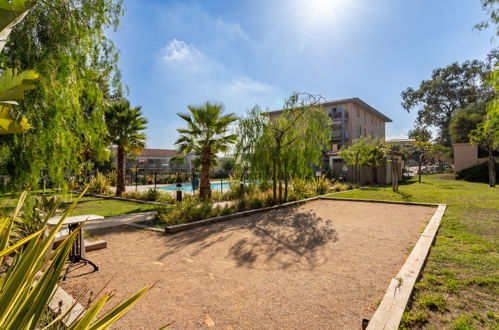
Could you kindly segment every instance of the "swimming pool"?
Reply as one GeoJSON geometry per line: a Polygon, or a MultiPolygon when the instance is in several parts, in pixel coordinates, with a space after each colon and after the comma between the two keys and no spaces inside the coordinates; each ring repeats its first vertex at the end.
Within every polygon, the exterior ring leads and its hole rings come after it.
{"type": "MultiPolygon", "coordinates": [[[[224,192],[230,190],[229,184],[227,182],[219,183],[221,182],[215,183],[211,182],[211,189],[214,190],[221,190],[221,188],[224,192]]],[[[192,192],[192,184],[182,184],[181,190],[185,192],[192,192]]],[[[168,186],[158,187],[158,189],[164,190],[175,191],[176,189],[176,185],[170,185],[172,186],[168,186]]]]}

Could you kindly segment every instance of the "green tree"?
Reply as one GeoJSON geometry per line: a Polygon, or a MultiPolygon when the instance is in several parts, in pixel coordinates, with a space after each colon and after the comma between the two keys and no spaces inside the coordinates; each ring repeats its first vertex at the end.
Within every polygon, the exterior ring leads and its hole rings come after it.
{"type": "Polygon", "coordinates": [[[470,139],[471,143],[481,146],[488,151],[488,161],[489,183],[490,187],[495,187],[496,182],[495,173],[495,161],[494,152],[499,146],[498,140],[499,130],[499,126],[496,121],[488,121],[479,124],[475,130],[470,133],[470,139]]]}
{"type": "Polygon", "coordinates": [[[478,127],[469,134],[471,143],[472,143],[482,146],[488,151],[488,157],[489,183],[490,187],[495,187],[496,182],[495,171],[495,160],[494,153],[499,147],[499,62],[491,76],[490,84],[494,90],[495,94],[494,98],[489,103],[487,109],[487,114],[484,121],[476,126],[478,127]]]}
{"type": "Polygon", "coordinates": [[[360,185],[360,171],[361,167],[367,165],[368,161],[366,156],[372,146],[372,142],[370,138],[366,137],[361,137],[353,140],[351,146],[343,146],[340,150],[339,157],[344,161],[346,165],[353,166],[353,180],[355,184],[360,185]]]}
{"type": "Polygon", "coordinates": [[[486,20],[478,24],[476,24],[474,28],[478,30],[482,30],[489,27],[491,23],[495,25],[496,25],[495,32],[496,36],[499,36],[499,0],[481,0],[482,7],[485,12],[489,15],[489,19],[486,20]]]}
{"type": "Polygon", "coordinates": [[[385,148],[384,144],[378,139],[373,139],[369,145],[368,143],[366,150],[364,154],[364,162],[367,166],[371,166],[372,170],[372,183],[377,185],[378,181],[377,179],[378,173],[378,167],[386,163],[386,159],[385,148]]]}
{"type": "Polygon", "coordinates": [[[432,143],[430,142],[419,139],[416,139],[415,146],[415,151],[418,158],[418,182],[421,183],[422,169],[422,165],[426,158],[425,158],[427,154],[431,149],[432,143]]]}
{"type": "Polygon", "coordinates": [[[322,157],[322,147],[327,144],[330,130],[330,119],[325,111],[320,105],[321,97],[305,93],[296,93],[287,99],[281,112],[277,114],[261,113],[259,107],[255,107],[249,112],[247,117],[239,120],[239,139],[235,149],[238,157],[249,164],[251,175],[264,181],[273,180],[273,200],[280,203],[287,200],[289,178],[296,176],[306,177],[313,175],[313,167],[319,165],[322,157]]]}
{"type": "Polygon", "coordinates": [[[450,134],[452,143],[469,143],[469,135],[472,130],[476,128],[477,125],[482,122],[486,113],[487,103],[479,103],[477,104],[473,104],[463,109],[460,109],[453,115],[450,126],[450,134]]]}
{"type": "MultiPolygon", "coordinates": [[[[492,63],[496,61],[499,56],[497,50],[493,50],[489,55],[486,62],[475,60],[462,63],[454,63],[444,68],[435,69],[432,74],[431,79],[422,81],[417,89],[409,87],[402,94],[402,105],[406,111],[417,111],[417,127],[436,127],[439,131],[438,142],[449,147],[451,146],[450,124],[455,113],[460,110],[474,105],[485,104],[493,97],[493,90],[486,84],[487,76],[492,69],[492,63]]],[[[469,108],[469,110],[479,108],[477,107],[469,108]]]]}
{"type": "Polygon", "coordinates": [[[180,178],[179,170],[183,163],[184,165],[185,161],[185,157],[181,155],[174,155],[169,161],[169,167],[175,169],[177,176],[177,182],[179,182],[180,178]]]}
{"type": "MultiPolygon", "coordinates": [[[[118,26],[119,18],[123,11],[121,0],[101,0],[97,1],[77,0],[52,0],[41,2],[32,8],[30,13],[11,32],[0,60],[0,67],[30,68],[41,74],[36,89],[28,93],[17,109],[17,114],[26,117],[31,127],[24,135],[0,136],[0,171],[10,177],[10,182],[16,186],[34,184],[40,180],[40,173],[46,169],[51,180],[57,185],[66,183],[65,176],[81,173],[83,162],[90,156],[100,158],[106,157],[105,137],[107,133],[103,115],[104,101],[103,81],[119,78],[117,66],[117,53],[111,41],[106,36],[106,32],[118,26]],[[88,96],[94,97],[96,106],[92,108],[85,107],[83,100],[88,96]]],[[[112,94],[120,94],[119,79],[114,79],[112,94]]],[[[10,4],[32,4],[36,1],[14,0],[10,4]]],[[[1,1],[5,7],[7,1],[1,1]]]]}
{"type": "Polygon", "coordinates": [[[421,126],[417,126],[414,128],[408,131],[408,137],[412,139],[420,139],[418,140],[429,142],[432,138],[432,133],[425,127],[421,126]]]}
{"type": "Polygon", "coordinates": [[[147,119],[143,116],[142,111],[140,106],[132,108],[128,100],[119,100],[106,107],[105,114],[105,119],[108,131],[108,141],[117,147],[117,180],[116,195],[119,196],[125,191],[125,153],[139,153],[145,146],[146,137],[144,131],[147,127],[147,119]]]}
{"type": "Polygon", "coordinates": [[[211,198],[211,194],[210,175],[213,164],[217,157],[217,153],[226,152],[232,144],[236,142],[237,134],[229,134],[229,125],[238,119],[233,113],[223,115],[224,107],[220,104],[212,104],[207,102],[200,106],[188,106],[189,113],[178,113],[178,116],[182,118],[187,124],[187,128],[177,130],[181,136],[175,143],[178,147],[178,152],[186,154],[193,152],[199,160],[201,164],[200,189],[200,197],[204,200],[211,198]]]}

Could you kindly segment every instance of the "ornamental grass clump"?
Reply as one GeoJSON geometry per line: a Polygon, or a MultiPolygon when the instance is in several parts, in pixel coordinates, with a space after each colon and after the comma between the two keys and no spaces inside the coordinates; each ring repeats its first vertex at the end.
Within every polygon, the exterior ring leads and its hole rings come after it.
{"type": "Polygon", "coordinates": [[[88,191],[92,193],[99,194],[104,194],[109,192],[110,182],[108,178],[104,175],[99,172],[98,171],[97,175],[91,177],[89,184],[88,191]]]}
{"type": "Polygon", "coordinates": [[[41,228],[33,233],[21,239],[15,237],[12,232],[15,222],[24,215],[21,212],[29,191],[24,191],[12,216],[6,216],[0,217],[0,263],[2,267],[0,271],[0,329],[7,329],[104,329],[109,327],[121,317],[144,295],[151,289],[147,286],[105,314],[100,313],[105,304],[113,296],[105,295],[99,298],[85,311],[79,314],[70,325],[62,323],[67,316],[69,311],[62,313],[54,313],[49,307],[55,290],[63,272],[74,241],[79,230],[74,231],[54,250],[50,249],[55,236],[60,230],[64,221],[71,213],[86,190],[79,197],[62,215],[56,226],[47,227],[47,220],[55,214],[58,203],[55,203],[53,208],[48,211],[42,222],[41,228]]]}
{"type": "Polygon", "coordinates": [[[314,180],[314,184],[315,192],[319,195],[323,195],[327,193],[331,185],[331,181],[327,178],[325,174],[324,174],[319,177],[318,177],[314,180]]]}

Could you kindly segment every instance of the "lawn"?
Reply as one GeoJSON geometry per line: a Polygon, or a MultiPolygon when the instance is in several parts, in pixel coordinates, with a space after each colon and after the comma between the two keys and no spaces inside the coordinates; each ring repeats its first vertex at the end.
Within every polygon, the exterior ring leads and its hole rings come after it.
{"type": "MultiPolygon", "coordinates": [[[[71,215],[96,214],[107,217],[156,210],[158,206],[147,204],[92,197],[83,197],[71,215]]],[[[11,213],[17,204],[18,194],[5,194],[0,196],[0,214],[7,214],[11,213]]],[[[77,196],[78,195],[68,193],[66,194],[60,194],[63,202],[63,208],[70,206],[77,196]]],[[[36,196],[40,196],[40,193],[32,192],[28,198],[31,199],[36,196]]]]}
{"type": "Polygon", "coordinates": [[[447,328],[456,329],[499,328],[499,193],[498,188],[489,188],[488,185],[455,180],[453,175],[423,176],[423,181],[420,185],[415,179],[400,185],[398,193],[393,192],[390,187],[378,187],[346,192],[334,195],[334,197],[391,200],[415,202],[444,203],[448,206],[436,239],[421,277],[416,286],[414,295],[403,318],[401,328],[425,328],[436,329],[447,328]]]}

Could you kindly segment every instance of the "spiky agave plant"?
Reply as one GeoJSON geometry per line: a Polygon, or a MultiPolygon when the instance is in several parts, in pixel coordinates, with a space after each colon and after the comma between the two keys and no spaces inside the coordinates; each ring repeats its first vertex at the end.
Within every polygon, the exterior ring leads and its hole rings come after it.
{"type": "MultiPolygon", "coordinates": [[[[26,237],[19,240],[11,240],[11,233],[15,221],[19,216],[28,193],[26,190],[21,196],[17,207],[12,216],[0,218],[0,262],[3,270],[0,274],[0,329],[28,329],[49,328],[60,328],[61,322],[68,314],[70,309],[64,313],[57,316],[47,324],[45,316],[47,311],[47,307],[53,296],[56,286],[59,281],[77,232],[73,232],[64,242],[53,251],[49,250],[56,234],[60,229],[64,220],[71,212],[84,193],[63,214],[57,225],[51,228],[47,227],[48,216],[44,220],[41,229],[26,237]]],[[[115,322],[145,294],[151,287],[145,287],[127,300],[99,318],[97,316],[111,296],[105,295],[100,298],[84,313],[75,319],[67,328],[72,329],[105,329],[115,322]]]]}

